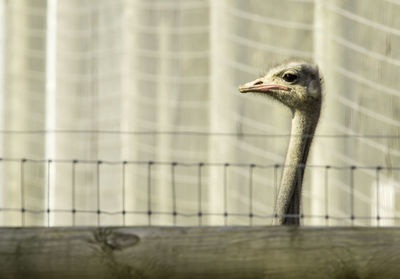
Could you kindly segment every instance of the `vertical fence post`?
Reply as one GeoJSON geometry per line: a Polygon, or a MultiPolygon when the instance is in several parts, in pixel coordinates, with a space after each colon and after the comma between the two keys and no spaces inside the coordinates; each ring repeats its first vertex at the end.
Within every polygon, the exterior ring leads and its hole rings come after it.
{"type": "Polygon", "coordinates": [[[152,170],[152,166],[154,162],[150,161],[148,163],[148,177],[147,192],[148,202],[147,207],[148,221],[148,225],[151,226],[151,217],[152,213],[151,206],[152,201],[151,197],[152,191],[152,185],[151,180],[152,176],[151,172],[152,170]]]}
{"type": "Polygon", "coordinates": [[[272,220],[278,217],[277,211],[277,207],[278,193],[279,192],[278,185],[278,170],[280,166],[279,164],[275,164],[274,167],[274,199],[273,212],[273,216],[272,220]]]}
{"type": "Polygon", "coordinates": [[[100,172],[100,167],[102,163],[102,161],[97,161],[96,170],[96,185],[97,209],[97,226],[100,226],[101,224],[101,197],[100,172]]]}
{"type": "Polygon", "coordinates": [[[203,216],[202,207],[202,168],[204,165],[204,163],[200,162],[198,166],[198,218],[199,218],[198,222],[199,226],[202,226],[202,214],[203,216]]]}
{"type": "Polygon", "coordinates": [[[224,165],[223,172],[223,195],[224,217],[224,225],[227,226],[228,224],[228,190],[227,171],[228,166],[229,168],[229,163],[225,163],[224,165]]]}
{"type": "Polygon", "coordinates": [[[24,170],[25,162],[28,160],[24,158],[22,158],[20,164],[20,183],[21,201],[21,226],[25,226],[25,210],[26,212],[25,203],[25,195],[24,174],[24,170]]]}
{"type": "Polygon", "coordinates": [[[72,163],[72,174],[71,193],[71,198],[72,216],[72,226],[75,226],[76,224],[76,184],[76,166],[78,162],[78,160],[73,160],[72,163]]]}
{"type": "Polygon", "coordinates": [[[173,225],[176,226],[177,224],[177,208],[176,195],[176,191],[175,172],[175,168],[177,165],[177,163],[176,162],[172,162],[171,167],[171,181],[172,199],[172,207],[173,213],[172,211],[173,217],[173,225]]]}
{"type": "Polygon", "coordinates": [[[123,161],[122,164],[122,178],[121,182],[122,192],[122,201],[121,199],[122,205],[122,212],[123,226],[127,225],[126,224],[126,180],[125,182],[126,177],[125,172],[126,174],[126,169],[127,161],[123,161]]]}
{"type": "Polygon", "coordinates": [[[47,162],[47,211],[47,226],[50,227],[50,211],[51,213],[50,204],[50,191],[51,187],[50,182],[50,167],[52,162],[53,161],[49,159],[47,162]]]}
{"type": "Polygon", "coordinates": [[[381,220],[380,211],[380,170],[383,169],[379,166],[377,166],[376,169],[376,215],[377,225],[379,228],[380,224],[380,218],[381,220]]]}
{"type": "Polygon", "coordinates": [[[249,168],[249,225],[252,226],[253,224],[253,216],[254,218],[253,209],[253,170],[256,166],[255,164],[251,164],[249,168]]]}
{"type": "Polygon", "coordinates": [[[329,172],[330,166],[328,165],[326,165],[325,168],[324,182],[325,194],[325,214],[326,226],[329,226],[329,217],[330,219],[329,212],[329,199],[328,195],[329,185],[329,172]]]}
{"type": "Polygon", "coordinates": [[[350,214],[351,224],[354,225],[355,216],[354,209],[354,172],[356,168],[356,166],[351,166],[350,169],[350,208],[351,216],[350,214]]]}

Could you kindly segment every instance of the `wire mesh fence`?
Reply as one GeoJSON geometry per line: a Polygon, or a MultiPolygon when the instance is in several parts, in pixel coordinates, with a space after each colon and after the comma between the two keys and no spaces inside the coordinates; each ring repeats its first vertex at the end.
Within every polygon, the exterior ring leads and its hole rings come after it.
{"type": "MultiPolygon", "coordinates": [[[[4,173],[11,172],[15,175],[14,180],[3,180],[3,191],[12,184],[13,195],[7,196],[0,208],[1,225],[25,226],[30,225],[48,226],[61,225],[73,226],[80,225],[165,225],[169,226],[186,225],[270,225],[273,219],[279,186],[280,174],[283,168],[302,168],[306,166],[299,166],[275,164],[271,165],[252,164],[200,162],[196,163],[174,162],[139,161],[66,160],[56,159],[0,158],[0,168],[4,173]],[[230,177],[235,169],[247,174],[238,185],[230,177]],[[41,185],[34,185],[27,177],[33,172],[40,176],[41,185]],[[67,178],[68,182],[57,185],[57,181],[67,178]],[[34,192],[29,187],[43,187],[34,192]],[[112,178],[106,176],[111,174],[112,178]]],[[[394,206],[398,184],[382,184],[381,177],[387,172],[399,172],[400,167],[360,166],[306,165],[308,172],[322,172],[324,177],[323,184],[317,186],[322,193],[322,201],[305,185],[300,215],[287,216],[301,219],[301,223],[308,225],[396,225],[400,218],[394,206]],[[348,180],[345,187],[346,195],[341,194],[341,199],[339,203],[331,196],[334,184],[330,179],[336,174],[346,174],[348,180]],[[370,184],[359,185],[357,179],[359,172],[367,171],[374,174],[370,184]],[[314,209],[316,203],[322,203],[322,208],[314,209]]]]}

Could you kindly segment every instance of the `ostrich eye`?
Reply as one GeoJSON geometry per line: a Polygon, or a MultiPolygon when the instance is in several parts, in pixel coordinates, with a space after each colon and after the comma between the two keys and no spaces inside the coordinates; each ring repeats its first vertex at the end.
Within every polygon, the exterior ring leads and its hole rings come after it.
{"type": "Polygon", "coordinates": [[[296,74],[290,73],[286,73],[281,77],[287,82],[295,82],[293,81],[297,80],[298,76],[296,74]]]}

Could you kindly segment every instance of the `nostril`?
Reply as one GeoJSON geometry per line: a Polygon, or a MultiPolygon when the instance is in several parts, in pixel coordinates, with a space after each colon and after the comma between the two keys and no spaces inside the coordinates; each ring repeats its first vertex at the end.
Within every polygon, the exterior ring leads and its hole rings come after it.
{"type": "Polygon", "coordinates": [[[261,81],[256,82],[254,85],[259,85],[264,83],[261,81]]]}

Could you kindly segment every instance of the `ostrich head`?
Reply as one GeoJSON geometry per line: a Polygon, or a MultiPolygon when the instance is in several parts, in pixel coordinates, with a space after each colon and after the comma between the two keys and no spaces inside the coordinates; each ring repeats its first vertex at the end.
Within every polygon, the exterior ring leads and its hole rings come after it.
{"type": "Polygon", "coordinates": [[[309,150],[319,117],[321,106],[322,97],[321,92],[321,83],[318,68],[308,63],[301,61],[289,61],[271,69],[265,76],[240,86],[239,91],[243,93],[252,92],[270,97],[280,102],[292,110],[292,120],[291,135],[285,162],[285,166],[296,166],[294,167],[284,167],[276,205],[275,213],[274,224],[299,224],[299,218],[293,218],[293,216],[299,216],[301,192],[304,171],[307,160],[309,150]]]}
{"type": "Polygon", "coordinates": [[[321,85],[318,68],[317,67],[303,61],[289,61],[271,69],[265,76],[244,84],[239,87],[239,91],[242,93],[252,92],[269,96],[285,105],[291,109],[293,113],[298,110],[308,113],[311,113],[317,109],[318,113],[321,103],[321,85]]]}

